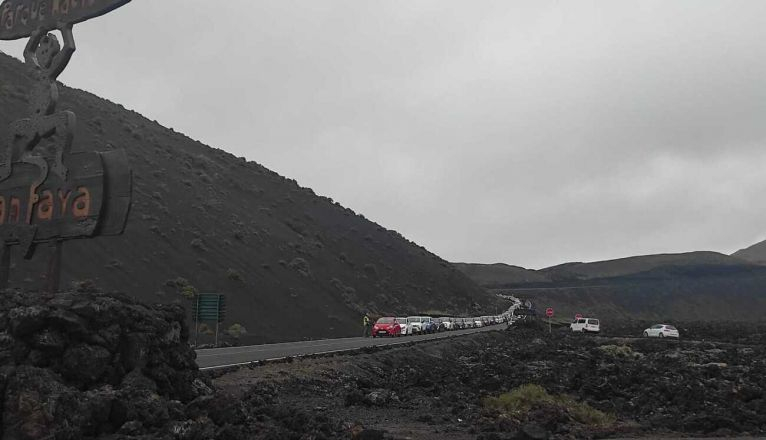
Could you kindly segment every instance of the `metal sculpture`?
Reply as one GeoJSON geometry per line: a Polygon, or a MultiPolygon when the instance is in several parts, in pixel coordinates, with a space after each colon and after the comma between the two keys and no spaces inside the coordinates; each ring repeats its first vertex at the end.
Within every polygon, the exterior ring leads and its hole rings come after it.
{"type": "Polygon", "coordinates": [[[30,116],[12,123],[4,145],[0,145],[0,281],[0,289],[8,286],[11,246],[19,246],[25,258],[30,259],[39,243],[53,243],[53,251],[48,270],[48,290],[58,290],[62,242],[66,240],[104,235],[120,235],[124,230],[131,204],[132,176],[124,150],[118,150],[101,153],[91,152],[71,152],[77,118],[72,111],[57,111],[58,97],[57,77],[63,72],[76,49],[73,33],[73,24],[104,14],[125,4],[131,0],[5,0],[0,6],[0,41],[29,37],[24,53],[25,64],[33,81],[29,102],[30,116]],[[59,30],[63,38],[63,48],[55,35],[48,31],[59,30]],[[47,149],[39,148],[42,143],[47,149]]]}

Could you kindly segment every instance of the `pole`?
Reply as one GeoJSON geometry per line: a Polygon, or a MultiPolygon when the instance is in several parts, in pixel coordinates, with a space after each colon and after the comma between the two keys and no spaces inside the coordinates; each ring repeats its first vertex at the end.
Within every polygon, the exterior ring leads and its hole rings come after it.
{"type": "Polygon", "coordinates": [[[49,261],[47,277],[47,291],[50,293],[57,293],[60,289],[61,267],[61,261],[63,246],[63,241],[57,240],[52,245],[53,250],[49,261]]]}
{"type": "Polygon", "coordinates": [[[216,321],[215,342],[215,347],[218,347],[219,321],[220,321],[220,303],[221,295],[217,295],[217,304],[216,321]]]}
{"type": "Polygon", "coordinates": [[[8,288],[9,283],[10,267],[11,247],[2,242],[0,245],[0,252],[2,252],[2,256],[0,256],[0,289],[4,289],[8,288]]]}
{"type": "Polygon", "coordinates": [[[552,333],[552,329],[551,318],[549,315],[548,319],[549,323],[549,334],[551,334],[552,333]]]}
{"type": "Polygon", "coordinates": [[[198,317],[199,319],[199,294],[195,295],[196,307],[193,307],[194,318],[195,334],[195,338],[194,343],[195,349],[198,345],[199,325],[198,317]]]}

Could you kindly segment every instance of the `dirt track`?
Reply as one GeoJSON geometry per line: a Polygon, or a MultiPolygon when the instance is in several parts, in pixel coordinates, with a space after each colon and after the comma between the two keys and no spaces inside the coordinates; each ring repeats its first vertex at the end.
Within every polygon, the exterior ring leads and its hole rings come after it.
{"type": "Polygon", "coordinates": [[[724,324],[694,327],[700,339],[693,341],[668,341],[621,338],[635,333],[630,326],[640,327],[644,323],[633,323],[600,337],[576,336],[555,328],[553,336],[539,328],[525,328],[466,337],[455,340],[388,349],[370,349],[366,353],[304,360],[239,369],[216,378],[219,425],[229,423],[233,432],[263,438],[349,438],[352,431],[368,430],[356,438],[380,438],[501,439],[537,436],[544,438],[723,436],[766,435],[766,352],[760,326],[749,324],[750,334],[740,334],[745,328],[733,324],[728,338],[724,324]],[[567,395],[615,417],[617,421],[601,427],[577,422],[567,408],[539,406],[524,414],[507,414],[485,407],[481,399],[507,392],[525,384],[539,384],[553,395],[567,395]],[[242,420],[259,419],[257,431],[242,426],[242,420]]]}

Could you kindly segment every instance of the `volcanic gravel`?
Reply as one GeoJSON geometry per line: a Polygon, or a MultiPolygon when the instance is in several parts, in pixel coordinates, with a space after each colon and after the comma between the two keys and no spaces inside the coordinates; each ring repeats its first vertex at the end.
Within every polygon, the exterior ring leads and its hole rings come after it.
{"type": "Polygon", "coordinates": [[[762,324],[678,324],[679,328],[695,329],[698,339],[664,340],[627,337],[641,334],[644,323],[635,322],[611,328],[601,336],[570,334],[566,328],[555,328],[552,334],[542,325],[456,338],[447,341],[368,351],[363,353],[253,366],[221,375],[213,381],[218,388],[219,416],[212,418],[241,438],[426,438],[455,439],[572,438],[766,435],[766,358],[760,332],[762,324]],[[505,393],[525,384],[538,384],[554,395],[567,395],[615,417],[617,422],[603,426],[579,424],[566,408],[541,405],[524,414],[504,414],[484,407],[481,399],[505,393]],[[247,420],[261,421],[248,427],[247,420]]]}

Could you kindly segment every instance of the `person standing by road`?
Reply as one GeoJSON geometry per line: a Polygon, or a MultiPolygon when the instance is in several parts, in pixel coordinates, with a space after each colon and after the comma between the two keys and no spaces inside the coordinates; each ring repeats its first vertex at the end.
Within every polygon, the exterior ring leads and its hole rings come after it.
{"type": "Polygon", "coordinates": [[[365,314],[363,318],[364,336],[365,337],[370,337],[371,323],[368,314],[365,314]]]}

